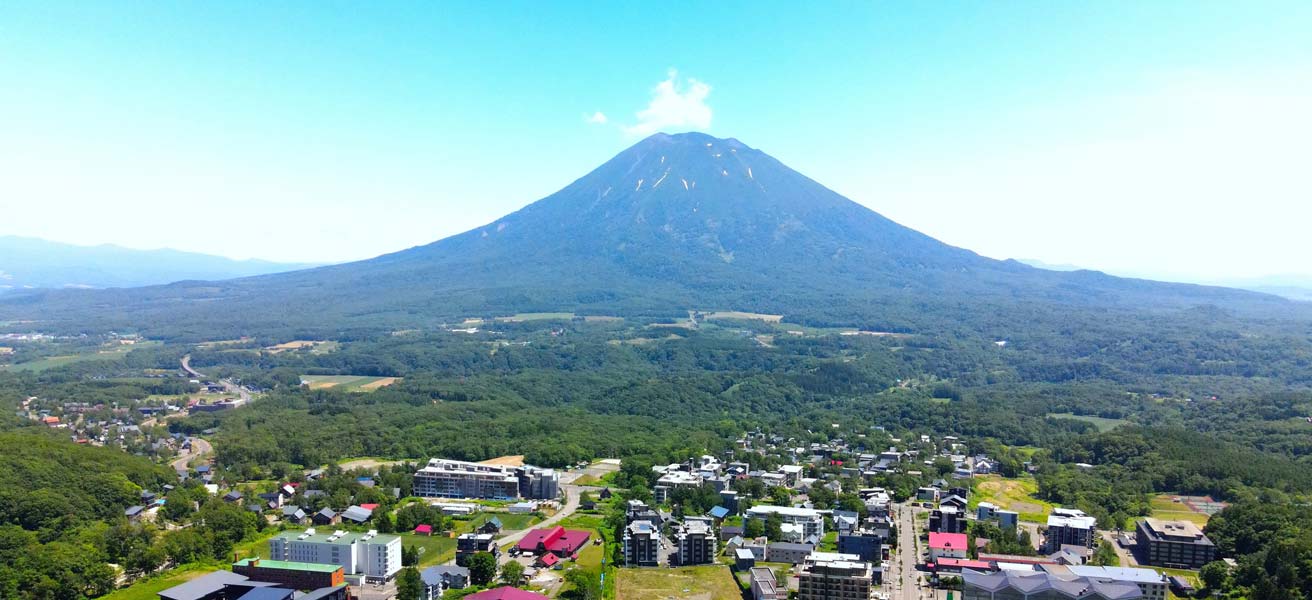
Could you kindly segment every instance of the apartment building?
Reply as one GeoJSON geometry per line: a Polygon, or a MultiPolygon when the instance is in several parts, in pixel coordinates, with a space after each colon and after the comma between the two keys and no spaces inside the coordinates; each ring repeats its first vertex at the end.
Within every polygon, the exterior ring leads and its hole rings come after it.
{"type": "Polygon", "coordinates": [[[491,553],[495,556],[499,555],[499,550],[495,542],[494,535],[489,533],[465,533],[457,537],[456,556],[456,566],[467,567],[470,557],[481,552],[491,553]]]}
{"type": "Polygon", "coordinates": [[[752,567],[750,571],[750,588],[753,600],[787,600],[788,594],[787,586],[778,582],[772,569],[762,567],[752,567]]]}
{"type": "Polygon", "coordinates": [[[1195,524],[1185,521],[1170,521],[1148,518],[1136,524],[1136,552],[1141,563],[1171,568],[1196,569],[1216,559],[1216,547],[1195,524]]]}
{"type": "Polygon", "coordinates": [[[799,581],[798,600],[870,600],[873,583],[872,568],[869,563],[862,561],[856,555],[822,552],[813,552],[804,562],[798,575],[799,581]]]}
{"type": "Polygon", "coordinates": [[[1045,546],[1048,552],[1056,552],[1064,545],[1076,545],[1090,548],[1094,548],[1097,540],[1096,529],[1096,519],[1077,509],[1054,508],[1047,522],[1047,532],[1045,538],[1045,546]]]}
{"type": "Polygon", "coordinates": [[[659,548],[661,539],[659,531],[651,521],[643,520],[638,520],[628,523],[621,541],[622,549],[627,566],[658,566],[659,556],[659,548]]]}
{"type": "Polygon", "coordinates": [[[683,565],[709,564],[715,561],[716,550],[716,541],[714,533],[709,523],[702,521],[690,521],[683,524],[675,538],[678,564],[683,565]]]}
{"type": "Polygon", "coordinates": [[[821,513],[813,509],[765,505],[759,505],[749,508],[744,518],[765,520],[772,514],[779,514],[783,523],[798,525],[802,527],[804,539],[812,536],[823,537],[824,533],[824,520],[821,513]]]}
{"type": "Polygon", "coordinates": [[[487,465],[469,462],[434,458],[424,467],[415,472],[413,488],[414,494],[421,497],[470,498],[481,498],[506,500],[519,498],[520,481],[515,468],[502,465],[487,465]]]}
{"type": "Polygon", "coordinates": [[[319,533],[312,528],[301,533],[293,532],[283,532],[269,540],[270,560],[340,566],[345,574],[362,575],[369,581],[389,581],[401,568],[401,539],[393,535],[379,535],[375,530],[364,534],[352,533],[338,530],[330,534],[319,533]]]}

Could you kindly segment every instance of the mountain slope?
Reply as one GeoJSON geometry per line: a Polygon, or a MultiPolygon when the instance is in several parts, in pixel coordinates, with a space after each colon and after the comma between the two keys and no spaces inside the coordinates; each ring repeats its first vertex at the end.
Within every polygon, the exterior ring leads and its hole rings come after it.
{"type": "Polygon", "coordinates": [[[1055,273],[1008,261],[993,260],[945,244],[896,223],[823,187],[760,151],[733,140],[693,133],[676,135],[657,134],[633,146],[560,191],[488,225],[431,244],[359,262],[302,271],[212,283],[188,282],[144,289],[29,294],[0,303],[0,316],[191,331],[218,326],[252,332],[271,327],[310,329],[426,325],[464,316],[551,310],[676,316],[689,308],[724,308],[786,314],[801,320],[906,329],[929,326],[919,313],[932,313],[938,322],[949,316],[978,329],[1004,309],[1018,319],[1035,310],[1056,316],[1064,310],[1172,310],[1208,304],[1250,315],[1307,317],[1303,308],[1279,298],[1235,290],[1117,278],[1094,272],[1055,273]]]}
{"type": "Polygon", "coordinates": [[[132,287],[163,284],[184,280],[210,280],[227,279],[302,269],[310,265],[285,264],[256,260],[239,261],[223,257],[167,249],[155,250],[137,250],[112,245],[80,246],[18,236],[0,236],[0,291],[29,288],[87,288],[132,287]]]}

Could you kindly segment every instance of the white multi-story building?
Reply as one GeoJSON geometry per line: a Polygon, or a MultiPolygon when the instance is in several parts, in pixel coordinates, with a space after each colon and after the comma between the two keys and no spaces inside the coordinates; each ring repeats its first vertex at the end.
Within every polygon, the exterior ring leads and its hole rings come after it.
{"type": "Polygon", "coordinates": [[[765,505],[758,505],[750,508],[745,515],[747,519],[768,519],[770,514],[779,514],[783,523],[798,525],[802,527],[804,537],[808,538],[812,536],[823,537],[824,533],[824,520],[821,513],[813,509],[765,505]]]}
{"type": "Polygon", "coordinates": [[[805,561],[798,575],[799,581],[798,600],[870,600],[873,582],[873,570],[871,564],[860,560],[857,555],[823,552],[813,552],[805,561]]]}
{"type": "Polygon", "coordinates": [[[270,559],[275,560],[334,565],[341,566],[346,574],[363,574],[368,580],[383,581],[391,579],[401,568],[401,539],[392,535],[380,535],[373,531],[363,534],[335,530],[332,534],[319,533],[314,529],[307,529],[304,533],[284,532],[270,539],[270,559]]]}
{"type": "Polygon", "coordinates": [[[1076,545],[1090,548],[1094,547],[1097,539],[1096,530],[1096,519],[1077,509],[1055,508],[1048,518],[1045,545],[1049,552],[1054,552],[1060,549],[1062,545],[1076,545]]]}
{"type": "Polygon", "coordinates": [[[701,486],[704,480],[700,474],[683,471],[671,470],[664,473],[657,481],[653,491],[654,500],[658,503],[663,503],[667,501],[672,490],[678,488],[696,488],[701,486]]]}

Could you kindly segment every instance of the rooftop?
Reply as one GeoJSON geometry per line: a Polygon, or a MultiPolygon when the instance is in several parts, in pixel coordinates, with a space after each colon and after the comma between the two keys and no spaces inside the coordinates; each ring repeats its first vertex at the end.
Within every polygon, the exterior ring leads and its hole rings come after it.
{"type": "Polygon", "coordinates": [[[254,561],[256,568],[262,568],[301,571],[307,571],[325,573],[332,573],[342,569],[341,566],[312,563],[252,558],[246,558],[233,563],[233,567],[242,566],[249,566],[254,561]]]}
{"type": "Polygon", "coordinates": [[[968,542],[966,534],[957,533],[931,532],[929,535],[929,547],[939,549],[966,550],[968,546],[968,542]]]}

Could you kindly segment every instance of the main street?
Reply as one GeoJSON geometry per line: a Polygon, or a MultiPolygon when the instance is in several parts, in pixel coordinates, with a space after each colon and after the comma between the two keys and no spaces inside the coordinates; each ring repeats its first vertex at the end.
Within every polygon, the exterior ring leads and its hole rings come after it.
{"type": "Polygon", "coordinates": [[[884,587],[891,600],[925,600],[932,591],[921,587],[921,573],[916,569],[921,553],[915,515],[919,510],[907,502],[891,506],[896,525],[897,545],[896,551],[884,574],[884,587]]]}

